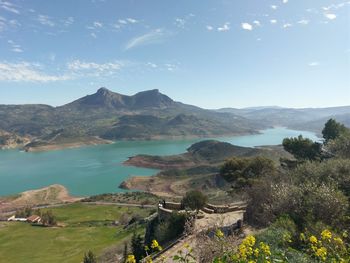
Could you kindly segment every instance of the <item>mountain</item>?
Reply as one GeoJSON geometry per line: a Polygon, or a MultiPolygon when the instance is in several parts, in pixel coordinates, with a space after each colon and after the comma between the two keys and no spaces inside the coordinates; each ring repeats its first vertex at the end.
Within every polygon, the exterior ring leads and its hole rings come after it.
{"type": "Polygon", "coordinates": [[[298,109],[274,107],[257,107],[240,109],[232,108],[225,108],[217,110],[217,112],[221,112],[232,113],[250,120],[256,123],[261,122],[271,126],[283,126],[294,129],[310,130],[316,132],[321,132],[322,129],[325,123],[329,118],[333,118],[349,127],[350,127],[350,106],[343,106],[341,107],[315,108],[304,108],[298,109]]]}
{"type": "Polygon", "coordinates": [[[5,138],[13,138],[6,141],[11,144],[17,138],[30,138],[30,147],[40,147],[58,145],[71,145],[84,144],[101,143],[101,139],[110,140],[137,140],[188,137],[186,136],[209,137],[228,135],[239,135],[256,133],[260,130],[275,126],[285,126],[291,128],[320,132],[327,119],[332,117],[337,119],[350,127],[350,106],[327,108],[315,108],[297,109],[274,107],[257,107],[241,109],[228,108],[217,110],[208,110],[179,102],[173,100],[156,89],[140,92],[130,96],[117,93],[101,87],[96,93],[85,96],[65,105],[55,107],[40,104],[22,105],[0,105],[0,129],[7,133],[5,138]]]}
{"type": "Polygon", "coordinates": [[[156,89],[145,91],[129,96],[113,92],[105,88],[99,88],[96,93],[85,96],[63,106],[53,107],[46,105],[0,105],[0,129],[15,134],[32,138],[31,146],[42,146],[46,144],[52,144],[73,143],[78,140],[86,142],[88,138],[93,138],[97,137],[114,140],[147,139],[154,139],[172,137],[201,136],[199,137],[255,133],[260,129],[265,128],[265,125],[257,125],[243,117],[228,113],[220,113],[181,103],[173,100],[156,89]]]}
{"type": "Polygon", "coordinates": [[[161,93],[157,89],[141,92],[138,93],[132,96],[123,95],[118,93],[113,92],[105,88],[101,88],[94,94],[88,95],[73,102],[63,106],[62,108],[79,109],[83,110],[99,108],[97,109],[122,110],[120,109],[129,110],[134,110],[148,108],[153,108],[160,109],[170,107],[175,105],[176,103],[171,99],[167,96],[161,93]]]}

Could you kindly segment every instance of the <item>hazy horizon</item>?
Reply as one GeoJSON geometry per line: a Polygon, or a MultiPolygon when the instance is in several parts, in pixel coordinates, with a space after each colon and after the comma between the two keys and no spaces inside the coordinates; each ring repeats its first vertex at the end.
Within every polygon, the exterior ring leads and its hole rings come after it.
{"type": "Polygon", "coordinates": [[[157,89],[177,101],[209,109],[232,107],[239,108],[276,105],[289,108],[330,107],[350,105],[350,1],[334,0],[303,1],[298,0],[236,1],[186,1],[166,2],[159,0],[145,2],[104,0],[50,1],[16,0],[9,2],[0,0],[0,104],[32,104],[37,103],[59,106],[96,91],[101,86],[122,94],[131,95],[144,90],[157,89]]]}

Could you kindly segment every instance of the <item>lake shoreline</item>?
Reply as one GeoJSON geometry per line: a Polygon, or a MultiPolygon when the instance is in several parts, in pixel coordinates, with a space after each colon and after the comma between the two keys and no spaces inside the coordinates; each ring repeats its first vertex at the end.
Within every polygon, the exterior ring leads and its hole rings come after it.
{"type": "MultiPolygon", "coordinates": [[[[122,192],[118,187],[122,182],[134,175],[148,177],[155,175],[168,166],[159,163],[156,168],[153,164],[137,163],[128,163],[128,159],[133,156],[142,155],[164,156],[175,155],[186,153],[186,149],[199,141],[207,139],[217,140],[240,146],[249,147],[264,145],[279,145],[284,137],[296,137],[301,134],[312,139],[317,139],[314,133],[291,130],[282,128],[263,130],[259,134],[229,137],[200,138],[184,140],[129,141],[119,141],[115,143],[90,147],[78,147],[65,150],[21,153],[20,151],[10,150],[0,151],[0,183],[1,187],[0,196],[7,196],[22,192],[28,189],[37,189],[47,185],[60,184],[66,187],[72,196],[88,196],[105,193],[122,192]]],[[[183,162],[180,166],[186,166],[183,162]]]]}

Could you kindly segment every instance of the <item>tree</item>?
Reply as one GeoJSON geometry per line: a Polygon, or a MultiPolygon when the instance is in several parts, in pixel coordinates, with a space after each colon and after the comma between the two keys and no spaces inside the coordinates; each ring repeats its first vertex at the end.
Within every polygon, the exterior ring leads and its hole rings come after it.
{"type": "Polygon", "coordinates": [[[336,139],[338,137],[347,130],[345,126],[343,124],[336,122],[337,121],[331,118],[326,122],[324,127],[322,131],[323,138],[324,138],[326,143],[330,140],[336,139]]]}
{"type": "Polygon", "coordinates": [[[199,209],[203,208],[207,201],[207,196],[206,196],[200,191],[196,190],[192,190],[192,191],[187,192],[183,198],[181,203],[184,208],[189,208],[194,210],[195,209],[199,210],[199,209]]]}
{"type": "Polygon", "coordinates": [[[295,158],[299,160],[315,160],[320,159],[322,146],[321,144],[317,142],[313,142],[313,141],[307,138],[303,138],[303,137],[304,136],[300,135],[298,137],[290,138],[285,138],[282,143],[283,146],[285,150],[294,155],[295,158]]]}
{"type": "Polygon", "coordinates": [[[56,218],[53,214],[52,211],[48,211],[41,213],[41,220],[44,225],[49,226],[53,226],[57,224],[56,218]]]}
{"type": "Polygon", "coordinates": [[[97,260],[95,256],[92,251],[89,250],[88,253],[85,253],[83,261],[83,263],[97,263],[97,260]]]}
{"type": "Polygon", "coordinates": [[[145,255],[144,247],[144,243],[142,238],[141,235],[134,233],[131,240],[131,247],[132,253],[134,256],[136,260],[136,262],[139,262],[145,255]]]}
{"type": "Polygon", "coordinates": [[[227,182],[231,182],[234,188],[240,188],[252,185],[253,181],[265,175],[271,175],[275,174],[276,170],[275,166],[272,160],[265,157],[257,156],[259,157],[245,158],[233,157],[227,160],[221,168],[220,170],[220,174],[227,182]]]}

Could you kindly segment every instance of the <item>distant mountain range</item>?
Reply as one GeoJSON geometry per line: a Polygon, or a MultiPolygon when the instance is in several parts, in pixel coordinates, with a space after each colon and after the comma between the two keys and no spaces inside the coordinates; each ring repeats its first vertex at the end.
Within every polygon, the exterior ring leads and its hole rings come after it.
{"type": "MultiPolygon", "coordinates": [[[[319,131],[328,118],[333,117],[350,126],[350,106],[344,107],[313,109],[290,109],[275,107],[258,107],[242,109],[227,108],[218,110],[208,110],[174,101],[170,98],[156,90],[143,91],[131,96],[124,95],[113,92],[105,88],[101,88],[94,94],[85,96],[63,106],[55,107],[40,104],[18,105],[0,105],[0,128],[9,139],[9,133],[15,135],[19,142],[31,140],[30,147],[40,146],[48,144],[61,144],[82,141],[86,142],[90,138],[99,138],[111,140],[137,140],[184,137],[190,136],[203,137],[226,135],[235,135],[256,133],[260,130],[273,126],[284,126],[315,131],[319,131]]],[[[6,145],[6,140],[2,139],[2,146],[6,145]]],[[[13,145],[13,138],[10,145],[13,145]]]]}
{"type": "Polygon", "coordinates": [[[284,126],[289,128],[313,131],[320,133],[325,123],[329,118],[333,118],[349,127],[350,127],[350,106],[333,107],[323,108],[305,108],[299,109],[278,107],[274,106],[270,107],[256,107],[239,109],[233,108],[224,108],[215,111],[225,113],[231,113],[243,117],[252,121],[255,123],[264,123],[271,126],[284,126]]]}

